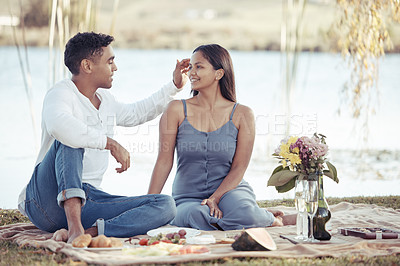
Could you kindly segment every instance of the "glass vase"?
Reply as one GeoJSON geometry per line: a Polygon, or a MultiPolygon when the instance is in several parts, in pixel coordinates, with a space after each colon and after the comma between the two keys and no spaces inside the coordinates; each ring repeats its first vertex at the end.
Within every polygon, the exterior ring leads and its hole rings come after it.
{"type": "Polygon", "coordinates": [[[308,224],[306,207],[305,205],[306,197],[305,193],[306,185],[307,180],[304,179],[300,180],[298,178],[295,182],[295,204],[297,212],[296,227],[296,236],[295,238],[299,240],[304,240],[308,238],[308,224]]]}

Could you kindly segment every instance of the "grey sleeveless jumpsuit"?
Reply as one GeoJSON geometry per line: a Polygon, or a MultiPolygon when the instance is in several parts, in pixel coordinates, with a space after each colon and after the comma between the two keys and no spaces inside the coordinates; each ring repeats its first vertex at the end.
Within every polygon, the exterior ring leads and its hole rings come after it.
{"type": "Polygon", "coordinates": [[[203,199],[209,198],[217,189],[230,170],[233,158],[235,154],[238,130],[232,121],[232,116],[238,103],[234,105],[229,121],[217,130],[210,132],[203,132],[196,129],[188,122],[186,101],[182,100],[184,108],[185,119],[179,127],[176,140],[177,160],[177,172],[173,183],[172,194],[177,206],[177,214],[171,224],[182,227],[189,227],[204,230],[213,230],[218,229],[213,224],[217,225],[224,230],[234,230],[255,227],[266,227],[271,225],[274,220],[272,213],[258,207],[253,190],[247,182],[243,180],[235,189],[229,191],[222,196],[218,205],[224,216],[220,219],[210,216],[209,206],[200,204],[203,199]]]}

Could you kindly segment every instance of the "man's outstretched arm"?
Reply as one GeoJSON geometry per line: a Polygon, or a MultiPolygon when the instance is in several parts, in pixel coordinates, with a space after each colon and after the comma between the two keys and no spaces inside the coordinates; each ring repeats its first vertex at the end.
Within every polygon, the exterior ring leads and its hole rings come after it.
{"type": "Polygon", "coordinates": [[[188,79],[187,75],[190,59],[184,59],[181,61],[177,61],[175,69],[173,72],[173,81],[172,81],[165,85],[159,90],[148,97],[135,103],[127,104],[116,102],[117,114],[117,119],[116,124],[120,126],[128,126],[130,127],[142,124],[155,118],[165,110],[169,102],[173,100],[173,96],[177,94],[183,87],[186,83],[188,79]]]}

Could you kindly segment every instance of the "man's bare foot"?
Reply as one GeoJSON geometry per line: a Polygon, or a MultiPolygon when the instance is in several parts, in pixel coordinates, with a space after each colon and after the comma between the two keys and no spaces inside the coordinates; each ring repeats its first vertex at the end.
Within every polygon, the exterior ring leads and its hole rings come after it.
{"type": "Polygon", "coordinates": [[[79,236],[84,234],[84,232],[77,232],[75,233],[69,233],[68,235],[68,239],[67,243],[72,243],[74,239],[78,237],[79,236]]]}
{"type": "Polygon", "coordinates": [[[80,225],[81,226],[77,226],[77,228],[73,228],[69,230],[68,231],[68,239],[67,243],[72,243],[73,240],[79,236],[85,234],[85,232],[82,226],[80,225]]]}
{"type": "Polygon", "coordinates": [[[67,242],[68,238],[68,232],[67,230],[63,228],[64,229],[57,230],[53,235],[51,239],[57,241],[67,242]]]}
{"type": "MultiPolygon", "coordinates": [[[[69,233],[68,230],[63,228],[64,229],[57,230],[53,235],[51,239],[57,241],[67,242],[70,243],[77,237],[82,234],[78,234],[75,236],[71,234],[71,237],[69,237],[69,233]],[[71,239],[71,240],[68,239],[72,238],[71,239]]],[[[92,227],[87,229],[86,229],[84,233],[86,234],[90,234],[93,237],[98,236],[97,227],[92,227]]]]}

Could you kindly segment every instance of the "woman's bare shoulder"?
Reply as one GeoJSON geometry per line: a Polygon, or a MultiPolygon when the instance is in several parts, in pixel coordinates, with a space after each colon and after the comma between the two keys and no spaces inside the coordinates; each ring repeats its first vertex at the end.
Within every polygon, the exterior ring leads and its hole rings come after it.
{"type": "Polygon", "coordinates": [[[232,120],[235,125],[239,130],[245,128],[251,129],[255,127],[255,119],[254,114],[251,108],[247,106],[239,104],[238,104],[235,110],[232,120]]]}
{"type": "Polygon", "coordinates": [[[167,113],[171,113],[169,112],[175,113],[180,110],[182,110],[183,113],[183,104],[181,100],[174,100],[170,102],[167,107],[166,110],[167,113]]]}
{"type": "Polygon", "coordinates": [[[247,118],[254,118],[254,114],[253,110],[249,107],[245,105],[239,104],[238,103],[235,111],[234,116],[234,118],[236,114],[237,115],[243,116],[247,118]]]}
{"type": "Polygon", "coordinates": [[[168,105],[162,117],[165,119],[168,117],[168,120],[173,121],[175,120],[180,123],[184,118],[184,109],[183,104],[181,100],[172,100],[168,105]]]}

